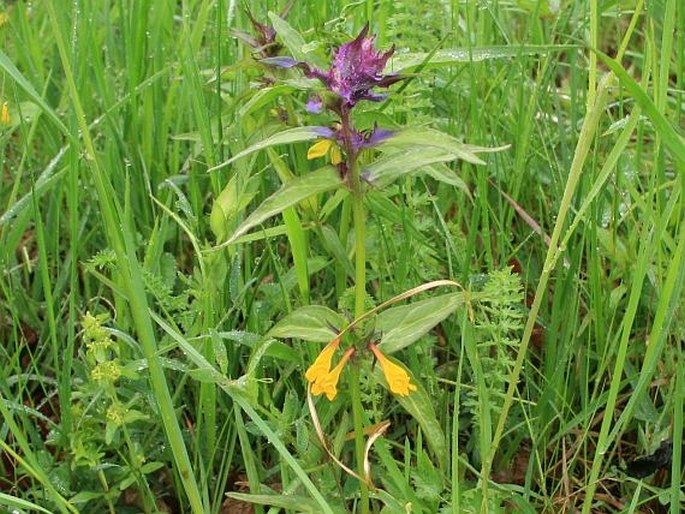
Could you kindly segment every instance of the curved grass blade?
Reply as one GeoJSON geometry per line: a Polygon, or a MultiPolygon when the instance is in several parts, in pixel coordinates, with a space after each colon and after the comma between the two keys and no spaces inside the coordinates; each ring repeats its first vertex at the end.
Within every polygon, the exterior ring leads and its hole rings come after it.
{"type": "Polygon", "coordinates": [[[342,181],[336,169],[330,165],[315,171],[294,179],[283,186],[267,199],[248,216],[229,239],[224,243],[215,248],[220,248],[234,243],[241,236],[245,234],[251,229],[273,216],[298,203],[303,200],[316,194],[336,189],[342,185],[342,181]]]}
{"type": "Polygon", "coordinates": [[[43,99],[33,87],[32,85],[16,67],[5,53],[0,48],[0,69],[3,69],[15,82],[42,110],[57,126],[64,135],[73,141],[74,137],[55,112],[43,99]]]}
{"type": "Polygon", "coordinates": [[[209,172],[215,171],[229,165],[238,159],[269,147],[281,144],[289,144],[298,142],[311,140],[322,137],[322,133],[323,127],[313,126],[306,126],[289,129],[279,132],[241,151],[226,161],[206,170],[209,172]]]}

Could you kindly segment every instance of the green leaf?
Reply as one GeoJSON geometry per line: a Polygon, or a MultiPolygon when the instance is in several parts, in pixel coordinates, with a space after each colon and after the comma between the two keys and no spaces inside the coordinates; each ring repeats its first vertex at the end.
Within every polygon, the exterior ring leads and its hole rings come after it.
{"type": "Polygon", "coordinates": [[[245,191],[239,192],[237,185],[238,176],[234,175],[214,202],[210,216],[210,227],[218,241],[223,241],[235,227],[234,224],[236,216],[245,209],[256,195],[256,191],[245,191]]]}
{"type": "Polygon", "coordinates": [[[451,161],[456,159],[454,153],[449,152],[432,147],[428,147],[416,146],[416,147],[397,152],[384,156],[362,169],[361,177],[372,184],[377,187],[383,187],[389,184],[398,178],[410,172],[433,164],[451,161]]]}
{"type": "Polygon", "coordinates": [[[454,170],[442,163],[437,164],[424,167],[426,173],[436,180],[456,187],[460,189],[470,197],[471,197],[471,193],[466,183],[458,176],[454,170]]]}
{"type": "Polygon", "coordinates": [[[238,117],[239,119],[255,111],[277,99],[297,90],[294,86],[280,84],[272,87],[267,87],[256,92],[245,104],[241,106],[238,112],[238,117]]]}
{"type": "Polygon", "coordinates": [[[354,277],[354,267],[336,231],[330,225],[322,225],[320,234],[323,244],[326,249],[334,258],[338,263],[342,265],[346,272],[350,277],[354,277]]]}
{"type": "Polygon", "coordinates": [[[417,53],[397,54],[393,57],[391,68],[393,72],[405,72],[423,64],[427,66],[441,66],[455,64],[465,64],[496,59],[513,58],[525,55],[531,55],[544,54],[549,52],[567,50],[575,47],[571,45],[521,45],[519,46],[497,46],[473,48],[442,49],[437,51],[428,59],[429,53],[417,53]]]}
{"type": "MultiPolygon", "coordinates": [[[[85,491],[81,491],[71,498],[70,501],[71,503],[76,504],[88,502],[102,498],[105,494],[103,492],[85,491]]],[[[42,509],[41,510],[45,512],[49,512],[42,509]]]]}
{"type": "Polygon", "coordinates": [[[304,49],[306,42],[299,32],[283,19],[272,12],[269,12],[268,15],[275,30],[279,37],[294,59],[301,61],[307,60],[307,53],[304,49]]]}
{"type": "MultiPolygon", "coordinates": [[[[368,181],[379,187],[385,186],[401,176],[418,169],[437,164],[459,159],[475,164],[486,164],[475,154],[480,153],[501,151],[509,146],[490,148],[466,144],[447,134],[430,128],[419,128],[399,131],[376,148],[382,151],[388,151],[382,157],[362,169],[362,177],[368,181]]],[[[461,188],[466,186],[455,176],[450,177],[433,169],[427,172],[436,174],[438,177],[456,182],[461,188]]]]}
{"type": "Polygon", "coordinates": [[[254,211],[244,221],[225,244],[232,244],[241,236],[245,234],[251,229],[273,216],[311,196],[334,189],[342,185],[342,181],[337,170],[331,166],[326,166],[318,170],[297,178],[286,184],[268,198],[254,211]]]}
{"type": "Polygon", "coordinates": [[[379,314],[375,326],[383,333],[379,348],[385,353],[390,354],[408,346],[427,333],[435,326],[446,318],[465,302],[463,292],[458,292],[443,295],[388,309],[379,314]]]}
{"type": "Polygon", "coordinates": [[[152,473],[160,469],[166,465],[162,462],[157,461],[153,461],[147,463],[142,466],[141,465],[140,472],[143,474],[147,474],[152,473]]]}
{"type": "Polygon", "coordinates": [[[286,316],[275,325],[267,334],[268,337],[289,338],[298,338],[306,341],[319,342],[329,342],[337,335],[333,327],[340,329],[344,326],[345,322],[344,318],[336,312],[324,306],[316,305],[309,305],[297,309],[286,316]]]}
{"type": "Polygon", "coordinates": [[[289,129],[279,132],[241,151],[226,161],[207,170],[210,172],[220,169],[228,165],[241,158],[269,147],[281,144],[290,144],[298,142],[312,140],[321,137],[320,131],[322,127],[314,126],[306,126],[289,129]]]}
{"type": "Polygon", "coordinates": [[[386,148],[413,149],[417,146],[438,148],[454,154],[456,158],[475,164],[486,164],[475,154],[482,153],[489,153],[501,151],[509,148],[509,145],[498,147],[484,147],[463,143],[456,138],[438,130],[425,127],[423,128],[414,128],[399,131],[385,141],[377,147],[382,151],[386,148]]]}

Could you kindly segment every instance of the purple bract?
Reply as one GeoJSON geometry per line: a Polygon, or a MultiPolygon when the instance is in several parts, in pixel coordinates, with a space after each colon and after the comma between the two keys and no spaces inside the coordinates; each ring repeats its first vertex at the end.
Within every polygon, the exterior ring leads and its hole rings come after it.
{"type": "Polygon", "coordinates": [[[350,108],[361,100],[381,101],[385,96],[370,92],[373,87],[387,87],[402,78],[395,75],[381,75],[388,60],[394,52],[394,46],[385,52],[379,52],[372,46],[375,36],[367,37],[369,29],[368,23],[354,40],[341,46],[336,52],[332,66],[327,74],[312,68],[311,74],[322,81],[328,89],[340,96],[350,108]]]}
{"type": "Polygon", "coordinates": [[[298,67],[302,69],[307,77],[319,79],[326,87],[330,91],[336,94],[341,100],[342,105],[337,106],[348,110],[361,100],[379,101],[384,99],[385,95],[372,92],[373,87],[388,87],[405,77],[395,74],[382,74],[388,60],[394,52],[394,46],[384,52],[377,51],[373,45],[374,35],[367,37],[369,30],[368,23],[355,39],[342,45],[335,53],[333,63],[327,72],[303,62],[287,57],[277,57],[262,59],[264,63],[287,68],[298,67]]]}

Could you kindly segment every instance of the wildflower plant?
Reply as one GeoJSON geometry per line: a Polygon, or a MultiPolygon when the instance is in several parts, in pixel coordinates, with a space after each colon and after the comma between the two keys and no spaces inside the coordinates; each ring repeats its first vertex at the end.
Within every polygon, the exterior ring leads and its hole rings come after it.
{"type": "MultiPolygon", "coordinates": [[[[266,150],[283,183],[282,187],[265,200],[241,222],[235,223],[240,212],[220,195],[212,213],[212,229],[221,240],[216,248],[224,248],[240,242],[267,219],[280,214],[293,221],[293,207],[300,205],[309,210],[318,205],[318,196],[334,191],[333,206],[343,204],[338,234],[354,234],[354,321],[350,322],[343,316],[324,306],[306,304],[282,319],[267,335],[282,338],[297,337],[305,340],[327,343],[305,372],[310,394],[336,401],[344,390],[352,406],[357,469],[355,475],[361,479],[361,512],[368,512],[368,486],[372,484],[368,467],[368,443],[365,451],[364,432],[369,433],[360,387],[362,364],[372,362],[375,370],[379,370],[378,379],[422,425],[431,416],[417,410],[431,411],[431,401],[419,382],[402,363],[388,356],[414,342],[469,300],[464,290],[442,294],[405,305],[394,304],[439,286],[461,287],[455,282],[444,280],[421,285],[367,310],[366,207],[365,198],[369,190],[378,190],[411,173],[425,172],[452,185],[462,182],[445,163],[460,159],[476,164],[485,164],[476,154],[496,150],[464,144],[452,136],[428,127],[384,127],[378,122],[361,126],[354,115],[360,107],[392,99],[392,85],[411,77],[403,68],[390,71],[395,48],[377,49],[368,24],[354,38],[335,49],[329,66],[320,66],[314,52],[306,52],[304,39],[280,17],[270,14],[275,31],[291,55],[272,55],[259,59],[266,72],[279,69],[284,84],[296,84],[302,89],[308,89],[300,117],[310,115],[331,120],[327,125],[309,125],[285,128],[240,151],[210,171],[221,169],[255,152],[266,150]],[[307,160],[325,159],[323,166],[313,171],[285,174],[283,162],[270,147],[309,141],[307,160]]],[[[438,459],[444,459],[446,442],[437,435],[428,439],[438,459]]],[[[327,451],[314,408],[310,401],[317,430],[327,451]]],[[[224,192],[234,190],[237,182],[232,178],[224,192]]],[[[338,251],[341,268],[346,257],[338,251]]],[[[345,275],[338,283],[346,286],[345,275]]],[[[365,111],[365,119],[374,112],[365,111]]],[[[306,279],[299,284],[307,288],[306,279]]]]}

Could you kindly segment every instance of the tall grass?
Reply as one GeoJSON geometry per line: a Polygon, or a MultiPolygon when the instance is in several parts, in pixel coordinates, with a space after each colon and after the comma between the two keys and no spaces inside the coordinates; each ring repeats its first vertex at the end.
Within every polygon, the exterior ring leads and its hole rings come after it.
{"type": "MultiPolygon", "coordinates": [[[[369,21],[379,49],[396,45],[396,63],[407,53],[454,49],[451,60],[439,66],[425,61],[386,103],[364,106],[359,122],[383,126],[428,125],[475,145],[512,147],[486,156],[487,165],[452,164],[459,180],[448,184],[422,173],[367,193],[362,206],[328,192],[301,202],[221,248],[243,219],[284,183],[321,167],[308,159],[306,143],[283,144],[220,167],[228,158],[284,128],[310,124],[299,82],[261,83],[266,72],[234,34],[254,32],[243,5],[228,1],[0,2],[0,107],[8,103],[0,124],[2,159],[0,231],[0,505],[20,511],[101,512],[238,512],[249,504],[257,512],[362,512],[367,501],[374,512],[677,512],[683,508],[683,317],[684,189],[685,9],[677,0],[598,2],[296,2],[287,17],[325,67],[332,49],[349,40],[369,21]],[[420,390],[403,400],[383,391],[377,368],[360,363],[359,388],[351,391],[364,412],[350,410],[347,385],[335,402],[316,401],[320,427],[313,426],[304,373],[320,349],[316,343],[273,335],[273,327],[303,306],[326,306],[335,311],[334,328],[412,287],[442,278],[460,282],[472,299],[400,354],[420,390]],[[363,456],[351,441],[362,426],[369,434],[386,419],[392,424],[370,451],[374,487],[362,494],[359,482],[327,457],[317,427],[338,459],[358,469],[363,456]],[[673,446],[657,471],[642,479],[629,475],[636,458],[656,453],[666,440],[673,446]],[[352,291],[355,279],[365,285],[367,297],[352,291]]],[[[251,15],[264,24],[286,5],[274,1],[250,4],[251,15]]]]}

